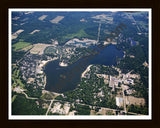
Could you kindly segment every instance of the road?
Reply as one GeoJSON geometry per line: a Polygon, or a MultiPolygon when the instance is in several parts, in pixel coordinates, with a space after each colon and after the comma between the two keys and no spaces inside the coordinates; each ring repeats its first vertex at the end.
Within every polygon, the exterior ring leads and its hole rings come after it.
{"type": "Polygon", "coordinates": [[[127,113],[126,106],[126,100],[124,90],[125,92],[124,87],[122,87],[123,95],[124,107],[124,112],[127,113]]]}
{"type": "Polygon", "coordinates": [[[27,99],[31,99],[34,100],[39,98],[28,97],[28,96],[25,92],[21,91],[26,97],[27,99]]]}
{"type": "Polygon", "coordinates": [[[20,60],[17,61],[17,65],[25,56],[26,55],[27,55],[33,47],[29,49],[20,60]]]}
{"type": "Polygon", "coordinates": [[[134,18],[132,15],[127,14],[130,20],[134,20],[133,21],[136,25],[139,32],[141,32],[140,28],[139,27],[134,18]]]}
{"type": "MultiPolygon", "coordinates": [[[[110,108],[107,108],[99,106],[93,106],[86,104],[81,103],[77,103],[75,104],[86,105],[90,107],[95,107],[104,108],[108,110],[117,111],[118,111],[120,110],[110,108]]],[[[45,101],[50,101],[50,104],[47,110],[46,114],[47,116],[50,109],[51,109],[51,106],[54,100],[55,101],[59,102],[63,100],[56,100],[54,99],[50,100],[42,99],[45,101]]],[[[124,110],[121,110],[119,111],[122,112],[134,115],[143,115],[141,114],[134,113],[132,112],[128,112],[126,111],[126,107],[124,107],[124,110]]],[[[21,93],[24,94],[27,99],[36,100],[34,99],[38,99],[40,98],[28,97],[28,96],[21,88],[21,93]]],[[[71,104],[73,103],[66,101],[67,102],[71,104]]],[[[123,92],[124,92],[124,91],[123,90],[123,92]]]]}
{"type": "Polygon", "coordinates": [[[101,22],[99,24],[98,31],[97,40],[97,44],[99,42],[100,32],[101,26],[101,22]]]}
{"type": "MultiPolygon", "coordinates": [[[[86,105],[90,107],[98,107],[103,109],[112,110],[112,111],[120,111],[120,112],[128,113],[128,114],[132,114],[132,115],[142,115],[142,114],[137,114],[138,113],[128,112],[126,111],[126,109],[125,110],[112,109],[112,108],[101,107],[101,106],[92,106],[87,104],[83,104],[83,103],[76,103],[76,104],[80,104],[80,105],[86,105]]],[[[53,102],[53,101],[56,101],[59,102],[63,100],[56,100],[54,99],[54,100],[51,100],[52,102],[50,103],[50,107],[53,102]]],[[[71,102],[65,101],[69,103],[72,104],[71,102]]],[[[47,111],[49,111],[50,109],[49,107],[47,111]]],[[[126,108],[126,107],[125,107],[126,108]]]]}
{"type": "Polygon", "coordinates": [[[54,100],[51,100],[50,104],[47,110],[46,114],[46,116],[51,108],[51,106],[54,100]]]}

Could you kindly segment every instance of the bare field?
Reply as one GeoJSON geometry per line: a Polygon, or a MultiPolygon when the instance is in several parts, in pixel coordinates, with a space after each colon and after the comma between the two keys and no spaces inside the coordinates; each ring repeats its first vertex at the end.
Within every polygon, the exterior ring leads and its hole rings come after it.
{"type": "Polygon", "coordinates": [[[113,110],[107,109],[109,108],[102,108],[98,110],[100,111],[96,112],[95,110],[91,110],[90,113],[90,115],[115,115],[115,111],[113,110]]]}
{"type": "Polygon", "coordinates": [[[100,14],[102,15],[98,15],[91,17],[95,19],[106,20],[113,21],[113,17],[110,16],[110,15],[100,14]]]}
{"type": "Polygon", "coordinates": [[[134,105],[145,105],[145,99],[143,98],[138,98],[131,96],[126,96],[126,103],[127,101],[129,105],[133,104],[134,105]]]}
{"type": "Polygon", "coordinates": [[[49,21],[52,23],[59,23],[59,21],[60,21],[65,17],[63,16],[57,16],[57,17],[49,21]]]}
{"type": "Polygon", "coordinates": [[[53,46],[50,44],[45,44],[37,43],[39,44],[34,44],[32,50],[31,48],[30,53],[35,54],[37,54],[42,55],[45,48],[49,46],[53,46]]]}
{"type": "Polygon", "coordinates": [[[17,20],[21,17],[17,17],[17,16],[11,19],[16,20],[17,20]]]}
{"type": "Polygon", "coordinates": [[[49,15],[42,15],[42,16],[37,19],[41,20],[43,20],[49,15]]]}
{"type": "Polygon", "coordinates": [[[35,30],[33,31],[29,34],[34,34],[35,32],[39,32],[41,30],[35,30]]]}
{"type": "Polygon", "coordinates": [[[12,34],[12,39],[16,39],[20,33],[21,33],[25,30],[22,29],[17,30],[15,33],[12,34]]]}

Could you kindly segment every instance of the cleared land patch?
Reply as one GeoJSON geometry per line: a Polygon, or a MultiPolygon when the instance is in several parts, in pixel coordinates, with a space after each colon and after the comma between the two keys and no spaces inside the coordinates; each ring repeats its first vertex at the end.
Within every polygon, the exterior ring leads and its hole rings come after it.
{"type": "Polygon", "coordinates": [[[35,32],[39,32],[41,30],[35,30],[33,31],[29,34],[34,34],[35,32]]]}
{"type": "MultiPolygon", "coordinates": [[[[102,15],[97,15],[90,18],[92,18],[97,20],[104,21],[108,23],[112,23],[113,21],[113,17],[110,15],[100,14],[102,15]]],[[[95,22],[96,22],[96,21],[95,20],[95,22]]]]}
{"type": "Polygon", "coordinates": [[[17,16],[11,19],[16,20],[17,20],[21,17],[17,17],[17,16]]]}
{"type": "Polygon", "coordinates": [[[63,16],[57,16],[57,17],[49,21],[52,23],[59,23],[59,21],[60,21],[65,17],[63,16]]]}
{"type": "Polygon", "coordinates": [[[49,46],[53,46],[50,44],[43,44],[40,43],[32,45],[34,46],[30,51],[31,54],[37,54],[42,55],[45,48],[49,46]]]}
{"type": "Polygon", "coordinates": [[[145,105],[145,99],[143,98],[138,98],[131,96],[126,96],[126,100],[129,105],[133,104],[134,105],[145,105]]]}
{"type": "Polygon", "coordinates": [[[98,112],[94,111],[96,110],[91,110],[90,113],[90,115],[115,115],[115,111],[107,108],[100,108],[98,112]]]}
{"type": "Polygon", "coordinates": [[[42,16],[37,19],[41,20],[43,20],[49,15],[42,15],[42,16]]]}
{"type": "Polygon", "coordinates": [[[15,33],[12,34],[12,39],[16,39],[20,33],[21,33],[25,30],[22,29],[17,30],[15,33]]]}
{"type": "Polygon", "coordinates": [[[33,11],[29,11],[24,13],[27,14],[25,15],[33,13],[33,11]]]}

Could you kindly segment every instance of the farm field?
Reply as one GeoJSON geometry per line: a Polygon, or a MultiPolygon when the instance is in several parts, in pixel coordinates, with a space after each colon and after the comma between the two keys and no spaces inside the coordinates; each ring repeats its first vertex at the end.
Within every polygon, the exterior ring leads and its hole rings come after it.
{"type": "Polygon", "coordinates": [[[34,44],[34,46],[30,51],[30,53],[35,54],[37,54],[42,55],[45,48],[49,46],[53,46],[50,44],[45,44],[37,43],[39,44],[34,44]]]}
{"type": "Polygon", "coordinates": [[[48,15],[43,15],[37,19],[41,20],[44,20],[47,16],[48,15]]]}
{"type": "Polygon", "coordinates": [[[19,30],[12,34],[12,39],[16,39],[20,33],[21,33],[25,30],[20,29],[19,30]]]}
{"type": "Polygon", "coordinates": [[[49,21],[52,23],[59,23],[59,21],[60,21],[65,17],[63,16],[57,16],[57,17],[49,21]]]}
{"type": "Polygon", "coordinates": [[[15,48],[12,50],[17,51],[29,46],[31,44],[27,42],[25,42],[21,39],[20,38],[19,42],[18,42],[11,47],[15,48]]]}

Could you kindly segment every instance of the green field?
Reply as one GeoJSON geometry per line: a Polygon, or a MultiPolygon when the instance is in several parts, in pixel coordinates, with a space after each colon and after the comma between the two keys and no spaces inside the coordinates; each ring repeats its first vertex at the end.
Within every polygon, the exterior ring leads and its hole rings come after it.
{"type": "Polygon", "coordinates": [[[77,38],[88,37],[90,35],[86,34],[86,32],[82,29],[76,33],[72,34],[68,34],[63,38],[66,38],[69,39],[67,38],[71,39],[76,37],[77,38]]]}
{"type": "Polygon", "coordinates": [[[20,50],[30,45],[30,43],[26,42],[25,42],[21,39],[20,38],[19,42],[18,42],[15,44],[11,46],[15,49],[12,50],[16,51],[20,50]]]}
{"type": "Polygon", "coordinates": [[[69,40],[75,38],[81,39],[84,38],[91,38],[93,37],[89,35],[82,29],[77,32],[78,33],[68,34],[66,35],[61,38],[61,42],[66,42],[64,41],[69,40]]]}

